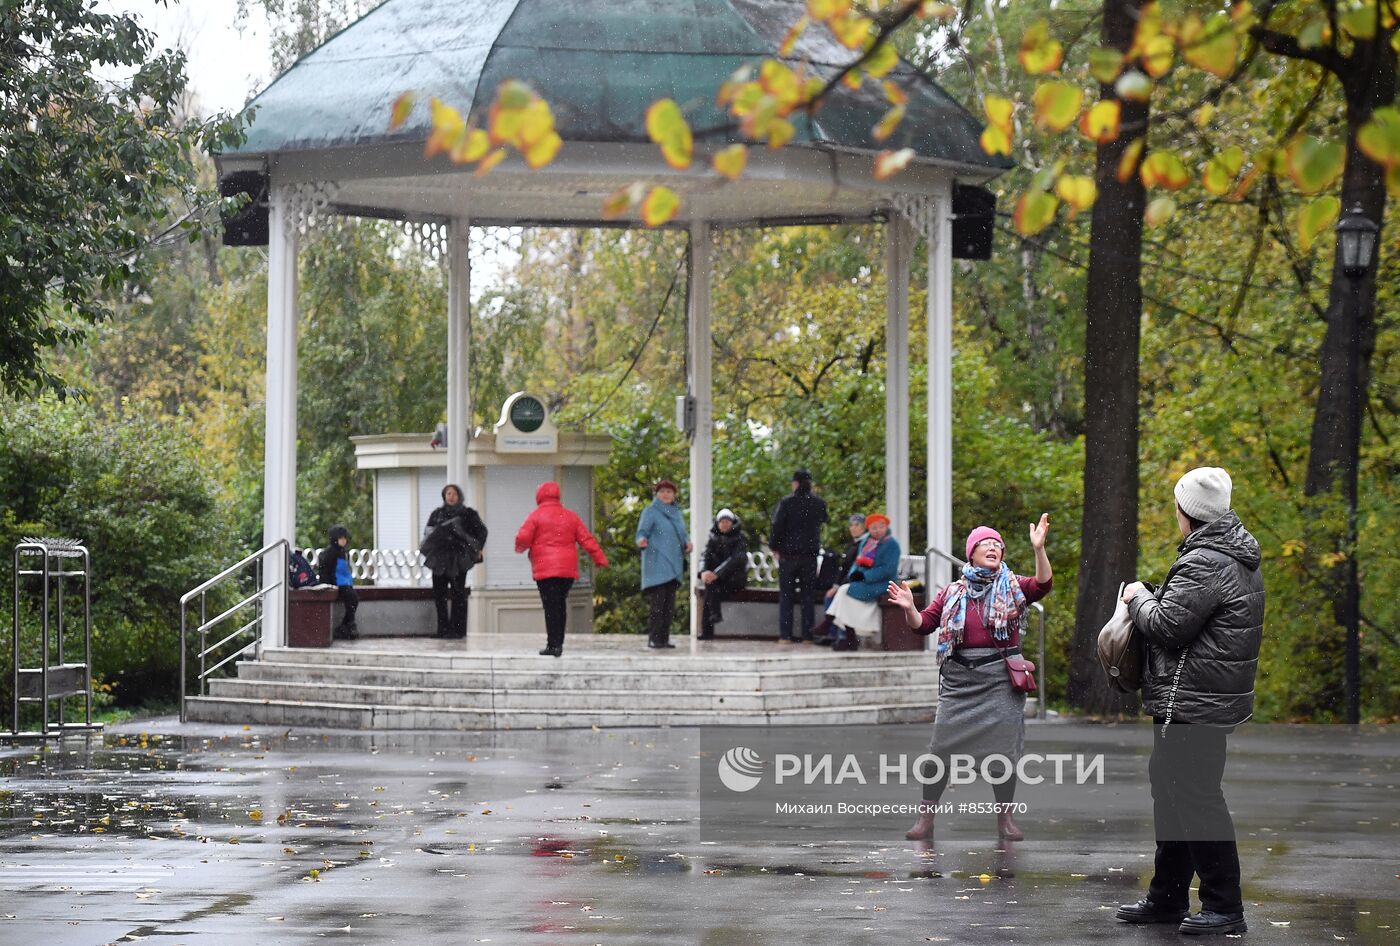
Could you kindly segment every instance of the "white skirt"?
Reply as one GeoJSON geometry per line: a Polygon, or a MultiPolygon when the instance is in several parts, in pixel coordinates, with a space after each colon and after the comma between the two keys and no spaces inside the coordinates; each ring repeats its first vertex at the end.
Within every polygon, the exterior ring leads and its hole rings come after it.
{"type": "Polygon", "coordinates": [[[876,601],[863,601],[850,596],[848,585],[843,585],[838,588],[826,612],[838,626],[859,632],[876,632],[882,629],[881,609],[876,601]]]}

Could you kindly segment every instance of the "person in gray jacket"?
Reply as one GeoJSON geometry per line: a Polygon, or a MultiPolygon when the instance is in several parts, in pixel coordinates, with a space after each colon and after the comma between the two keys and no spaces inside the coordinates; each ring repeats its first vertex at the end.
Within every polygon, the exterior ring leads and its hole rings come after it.
{"type": "Polygon", "coordinates": [[[1117,918],[1132,923],[1176,923],[1183,934],[1236,934],[1246,932],[1234,825],[1222,791],[1227,734],[1251,717],[1265,606],[1260,546],[1230,507],[1232,483],[1225,469],[1206,467],[1190,470],[1175,485],[1178,524],[1184,537],[1161,589],[1155,593],[1139,581],[1126,586],[1123,593],[1135,626],[1144,639],[1143,706],[1154,719],[1154,745],[1149,765],[1156,842],[1155,871],[1145,899],[1118,909],[1117,918]],[[1189,891],[1193,875],[1199,875],[1200,913],[1189,915],[1189,891]]]}

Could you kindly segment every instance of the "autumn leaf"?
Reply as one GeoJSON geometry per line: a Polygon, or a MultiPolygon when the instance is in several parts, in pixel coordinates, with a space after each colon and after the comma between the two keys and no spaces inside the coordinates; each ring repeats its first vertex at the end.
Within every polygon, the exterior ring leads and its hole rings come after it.
{"type": "Polygon", "coordinates": [[[897,83],[888,79],[883,81],[882,86],[887,101],[893,105],[905,105],[908,101],[908,93],[897,83]]]}
{"type": "Polygon", "coordinates": [[[478,178],[483,177],[503,161],[507,156],[507,150],[503,147],[498,147],[482,159],[473,175],[478,178]]]}
{"type": "Polygon", "coordinates": [[[1144,223],[1150,227],[1158,226],[1170,219],[1176,211],[1176,203],[1172,198],[1165,196],[1160,196],[1151,201],[1144,212],[1144,223]]]}
{"type": "Polygon", "coordinates": [[[1180,35],[1182,56],[1188,63],[1219,78],[1228,78],[1234,71],[1239,53],[1239,39],[1230,15],[1222,11],[1214,14],[1203,23],[1194,13],[1188,16],[1182,26],[1180,35]]]}
{"type": "Polygon", "coordinates": [[[1325,195],[1315,199],[1300,210],[1297,217],[1296,228],[1299,250],[1304,253],[1308,252],[1319,235],[1338,219],[1341,204],[1339,198],[1333,195],[1325,195]]]}
{"type": "Polygon", "coordinates": [[[1138,165],[1144,149],[1145,139],[1138,138],[1128,144],[1124,149],[1120,157],[1116,170],[1115,176],[1120,183],[1126,183],[1138,169],[1138,165]]]}
{"type": "Polygon", "coordinates": [[[1113,48],[1098,47],[1089,52],[1089,67],[1091,75],[1103,85],[1112,85],[1121,73],[1125,58],[1122,52],[1113,48]]]}
{"type": "Polygon", "coordinates": [[[900,173],[907,167],[916,154],[912,148],[904,148],[896,151],[883,151],[876,155],[874,162],[874,178],[878,181],[884,181],[900,173]]]}
{"type": "Polygon", "coordinates": [[[1114,87],[1115,95],[1122,100],[1137,102],[1145,102],[1150,99],[1153,86],[1150,78],[1141,71],[1133,69],[1125,72],[1116,80],[1114,87]]]}
{"type": "Polygon", "coordinates": [[[889,138],[898,127],[905,114],[905,106],[900,105],[889,109],[872,130],[872,138],[878,142],[883,142],[889,138]]]}
{"type": "Polygon", "coordinates": [[[1029,237],[1045,229],[1053,221],[1058,205],[1057,197],[1043,191],[1033,190],[1022,195],[1017,204],[1013,214],[1013,226],[1020,235],[1029,237]]]}
{"type": "Polygon", "coordinates": [[[1033,92],[1034,121],[1037,128],[1057,132],[1062,131],[1073,123],[1078,114],[1083,98],[1083,90],[1077,86],[1058,81],[1041,82],[1033,92]]]}
{"type": "Polygon", "coordinates": [[[1369,120],[1361,126],[1357,134],[1357,144],[1361,151],[1374,161],[1388,168],[1392,168],[1400,163],[1400,110],[1392,105],[1374,110],[1369,120]]]}
{"type": "Polygon", "coordinates": [[[637,203],[640,198],[636,192],[641,185],[633,184],[618,190],[609,195],[604,201],[601,212],[604,219],[610,220],[621,216],[637,203]]]}
{"type": "Polygon", "coordinates": [[[1143,183],[1147,188],[1160,187],[1170,190],[1178,190],[1188,185],[1191,180],[1191,175],[1182,161],[1174,152],[1158,149],[1149,154],[1142,164],[1140,174],[1143,183]]]}
{"type": "Polygon", "coordinates": [[[1286,172],[1302,193],[1315,193],[1329,187],[1343,171],[1346,151],[1341,143],[1328,141],[1305,135],[1297,137],[1290,142],[1284,153],[1286,172]]]}
{"type": "Polygon", "coordinates": [[[1001,128],[989,124],[983,131],[979,139],[980,144],[984,152],[990,155],[998,154],[1011,155],[1012,143],[1010,138],[1001,128]]]}
{"type": "Polygon", "coordinates": [[[693,154],[693,139],[691,131],[679,107],[674,100],[667,98],[653,102],[646,112],[645,124],[650,139],[659,145],[664,159],[669,166],[677,170],[684,170],[690,167],[693,154]]]}
{"type": "Polygon", "coordinates": [[[712,160],[712,165],[715,171],[730,180],[737,180],[742,174],[746,166],[747,158],[747,147],[741,143],[736,143],[725,148],[715,154],[712,160]]]}
{"type": "Polygon", "coordinates": [[[673,190],[663,185],[657,185],[651,189],[642,202],[641,208],[643,221],[647,227],[661,226],[672,219],[680,208],[681,200],[673,190]]]}
{"type": "Polygon", "coordinates": [[[1159,34],[1148,41],[1142,55],[1141,60],[1144,69],[1149,76],[1155,79],[1161,78],[1171,71],[1175,53],[1175,45],[1171,37],[1164,34],[1159,34]]]}
{"type": "Polygon", "coordinates": [[[390,132],[397,131],[405,123],[410,116],[416,104],[416,94],[412,92],[405,92],[398,96],[392,104],[389,128],[390,132]]]}
{"type": "Polygon", "coordinates": [[[430,99],[430,122],[432,130],[425,147],[425,158],[431,158],[440,152],[450,152],[455,149],[466,134],[467,126],[460,112],[455,108],[434,97],[430,99]]]}
{"type": "Polygon", "coordinates": [[[1097,186],[1092,177],[1085,175],[1064,175],[1057,180],[1054,193],[1071,208],[1067,219],[1072,219],[1081,211],[1089,209],[1096,201],[1098,194],[1097,186]]]}
{"type": "Polygon", "coordinates": [[[1039,19],[1031,25],[1023,36],[1018,55],[1019,61],[1029,74],[1038,75],[1054,71],[1062,64],[1064,54],[1062,45],[1050,35],[1049,24],[1045,19],[1039,19]]]}
{"type": "Polygon", "coordinates": [[[873,52],[863,66],[864,71],[873,78],[882,78],[898,65],[899,61],[898,53],[892,43],[883,41],[873,52]]]}
{"type": "Polygon", "coordinates": [[[1233,146],[1217,154],[1206,164],[1202,174],[1202,184],[1209,193],[1216,196],[1223,196],[1229,193],[1235,179],[1243,165],[1245,156],[1243,150],[1238,146],[1233,146]]]}
{"type": "Polygon", "coordinates": [[[788,30],[779,46],[779,55],[786,57],[791,55],[799,38],[810,23],[810,18],[804,15],[788,30]]]}
{"type": "Polygon", "coordinates": [[[793,123],[785,119],[774,119],[767,128],[767,144],[770,149],[775,150],[782,147],[794,137],[796,128],[793,123]]]}
{"type": "Polygon", "coordinates": [[[1012,116],[1014,109],[1014,103],[1010,100],[1001,96],[989,95],[984,98],[983,107],[984,113],[991,125],[1001,130],[1010,138],[1012,131],[1012,116]]]}
{"type": "Polygon", "coordinates": [[[1121,119],[1121,103],[1113,99],[1106,99],[1096,103],[1087,110],[1081,119],[1079,126],[1081,133],[1098,144],[1103,144],[1113,141],[1118,137],[1121,119]]]}
{"type": "Polygon", "coordinates": [[[826,22],[828,26],[839,41],[849,49],[858,49],[864,46],[870,35],[872,21],[866,17],[851,13],[848,13],[835,17],[826,22]]]}
{"type": "Polygon", "coordinates": [[[1354,39],[1363,41],[1373,39],[1376,34],[1378,15],[1376,4],[1373,0],[1339,14],[1338,21],[1342,30],[1354,39]]]}
{"type": "Polygon", "coordinates": [[[491,144],[490,137],[485,131],[475,128],[469,128],[467,133],[448,156],[456,163],[472,163],[479,160],[490,150],[491,144]]]}
{"type": "Polygon", "coordinates": [[[532,169],[538,169],[550,163],[562,147],[562,139],[557,133],[551,130],[547,135],[529,147],[524,154],[528,166],[532,169]]]}

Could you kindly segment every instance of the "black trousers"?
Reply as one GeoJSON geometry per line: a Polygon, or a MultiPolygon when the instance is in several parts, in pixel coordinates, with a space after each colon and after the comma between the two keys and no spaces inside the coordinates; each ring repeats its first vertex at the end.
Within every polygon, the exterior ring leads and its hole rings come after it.
{"type": "Polygon", "coordinates": [[[814,598],[817,573],[817,558],[815,554],[783,554],[779,560],[779,634],[781,639],[793,640],[793,610],[800,597],[802,612],[801,637],[810,638],[815,620],[815,603],[814,598]]]}
{"type": "MultiPolygon", "coordinates": [[[[944,765],[941,776],[937,781],[925,782],[923,786],[923,801],[932,804],[938,803],[947,787],[949,779],[948,759],[944,759],[944,765]]],[[[1013,802],[1019,781],[1013,768],[1007,781],[992,784],[994,800],[998,803],[1005,804],[1013,802]]],[[[925,762],[923,770],[926,778],[934,768],[933,763],[925,762]]],[[[991,774],[998,775],[1003,773],[992,772],[991,774]]]]}
{"type": "Polygon", "coordinates": [[[1156,841],[1155,872],[1147,894],[1156,904],[1175,909],[1189,909],[1189,889],[1193,874],[1200,877],[1199,892],[1202,909],[1222,913],[1242,912],[1241,874],[1234,826],[1222,789],[1228,729],[1172,722],[1164,736],[1160,719],[1154,727],[1154,745],[1149,765],[1156,841]]]}
{"type": "Polygon", "coordinates": [[[356,614],[359,601],[358,596],[352,586],[337,586],[337,597],[343,608],[343,616],[340,626],[348,630],[356,629],[356,614]]]}
{"type": "Polygon", "coordinates": [[[567,596],[575,580],[567,577],[555,577],[536,580],[544,611],[547,636],[547,647],[561,651],[566,631],[567,608],[567,596]]]}
{"type": "Polygon", "coordinates": [[[715,624],[723,622],[722,603],[729,593],[716,582],[705,586],[703,594],[703,605],[701,627],[701,633],[706,636],[714,636],[715,624]]]}
{"type": "Polygon", "coordinates": [[[650,643],[658,645],[669,643],[670,629],[674,617],[676,592],[680,582],[672,581],[643,590],[648,603],[648,637],[650,643]]]}
{"type": "Polygon", "coordinates": [[[464,638],[466,631],[466,608],[465,573],[451,576],[435,574],[432,580],[437,620],[437,632],[438,636],[464,638]],[[451,605],[449,612],[449,600],[451,605]]]}

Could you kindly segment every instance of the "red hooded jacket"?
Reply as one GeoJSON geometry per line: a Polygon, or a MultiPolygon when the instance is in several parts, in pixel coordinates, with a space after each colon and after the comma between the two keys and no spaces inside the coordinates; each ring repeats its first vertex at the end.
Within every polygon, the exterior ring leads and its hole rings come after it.
{"type": "Polygon", "coordinates": [[[559,485],[551,481],[540,484],[536,492],[537,508],[531,512],[515,537],[515,552],[529,552],[533,579],[579,577],[577,545],[581,545],[597,567],[607,567],[608,561],[600,546],[578,515],[561,505],[559,485]]]}

